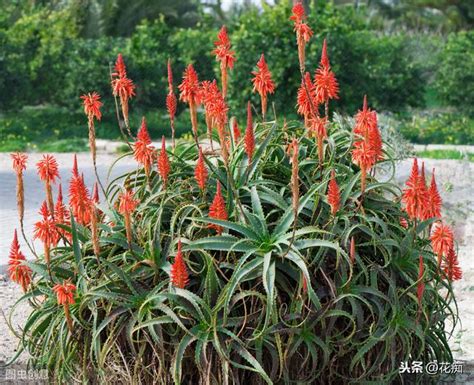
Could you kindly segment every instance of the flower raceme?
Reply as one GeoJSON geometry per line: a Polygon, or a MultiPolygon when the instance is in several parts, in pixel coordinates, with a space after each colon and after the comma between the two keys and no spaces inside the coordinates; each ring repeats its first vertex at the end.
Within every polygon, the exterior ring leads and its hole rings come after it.
{"type": "Polygon", "coordinates": [[[196,164],[195,171],[194,173],[196,181],[200,189],[203,191],[205,190],[208,176],[208,172],[205,163],[204,157],[201,146],[200,148],[199,146],[199,155],[198,160],[196,164]]]}
{"type": "Polygon", "coordinates": [[[428,204],[426,210],[426,218],[441,218],[441,214],[442,200],[437,187],[435,176],[435,168],[432,172],[431,182],[428,191],[428,204]]]}
{"type": "Polygon", "coordinates": [[[254,78],[252,79],[253,85],[253,92],[257,91],[259,93],[261,100],[261,105],[262,117],[264,118],[266,114],[267,106],[267,93],[274,93],[275,85],[272,79],[271,71],[269,71],[263,52],[257,64],[257,71],[253,71],[254,78]]]}
{"type": "Polygon", "coordinates": [[[425,187],[425,183],[419,173],[417,160],[415,157],[410,176],[406,183],[406,187],[403,191],[402,200],[405,205],[405,209],[410,219],[417,219],[421,220],[425,219],[425,214],[428,202],[427,192],[425,187]]]}
{"type": "Polygon", "coordinates": [[[58,304],[63,306],[69,331],[73,334],[73,323],[72,318],[70,314],[70,310],[69,306],[75,303],[74,296],[77,287],[68,280],[64,280],[62,284],[56,284],[53,288],[53,290],[56,294],[58,304]]]}
{"type": "Polygon", "coordinates": [[[171,169],[169,160],[166,148],[165,136],[163,134],[162,139],[162,144],[160,152],[157,159],[158,172],[162,179],[164,188],[166,188],[166,186],[168,179],[169,174],[171,169]]]}
{"type": "Polygon", "coordinates": [[[331,69],[327,53],[327,44],[325,39],[323,43],[322,54],[320,64],[314,75],[314,80],[316,97],[317,103],[326,103],[326,116],[328,115],[327,106],[327,102],[331,99],[338,99],[339,86],[335,76],[331,69]]]}
{"type": "Polygon", "coordinates": [[[155,149],[151,144],[152,142],[148,132],[147,125],[145,117],[143,117],[140,128],[137,134],[136,141],[134,144],[134,158],[139,164],[143,165],[145,172],[146,176],[149,177],[150,171],[154,161],[155,155],[155,149]]]}
{"type": "Polygon", "coordinates": [[[318,153],[318,159],[321,165],[324,160],[324,140],[327,136],[326,127],[328,123],[328,117],[322,117],[316,116],[310,120],[310,126],[309,130],[312,135],[316,137],[317,141],[318,153]]]}
{"type": "Polygon", "coordinates": [[[90,205],[91,219],[90,223],[92,243],[93,247],[94,253],[97,257],[100,254],[99,235],[98,225],[99,221],[99,211],[97,207],[99,200],[98,184],[95,182],[92,197],[90,201],[90,205]]]}
{"type": "Polygon", "coordinates": [[[171,280],[172,285],[179,288],[184,289],[189,282],[189,276],[187,270],[186,264],[183,257],[182,253],[182,249],[181,240],[178,240],[178,248],[177,253],[175,257],[174,262],[171,266],[170,274],[171,280]]]}
{"type": "Polygon", "coordinates": [[[56,226],[56,223],[48,209],[46,201],[44,201],[40,209],[40,214],[43,219],[35,223],[34,228],[34,239],[40,239],[44,247],[45,261],[48,266],[50,262],[50,252],[51,248],[55,248],[59,241],[59,233],[56,226]]]}
{"type": "Polygon", "coordinates": [[[217,39],[213,44],[217,47],[213,50],[213,54],[216,56],[216,60],[220,62],[220,66],[222,87],[222,94],[225,99],[227,92],[228,75],[227,73],[227,69],[232,69],[234,65],[235,59],[235,52],[231,50],[231,45],[230,40],[228,36],[226,27],[222,25],[222,27],[218,34],[217,39]]]}
{"type": "Polygon", "coordinates": [[[306,19],[306,14],[303,6],[301,2],[297,2],[292,9],[292,15],[290,18],[294,23],[294,30],[296,34],[298,50],[298,56],[300,69],[303,74],[305,67],[305,46],[309,41],[314,32],[312,30],[305,21],[306,19]]]}
{"type": "Polygon", "coordinates": [[[177,99],[174,93],[173,81],[173,77],[171,64],[171,60],[169,58],[167,63],[168,83],[168,93],[166,99],[166,105],[169,116],[172,133],[172,147],[174,152],[175,146],[175,117],[177,109],[177,99]]]}
{"type": "Polygon", "coordinates": [[[245,151],[247,155],[249,165],[250,165],[255,148],[255,140],[253,126],[252,114],[250,101],[248,101],[247,106],[247,124],[246,128],[244,141],[245,151]]]}
{"type": "Polygon", "coordinates": [[[241,133],[238,124],[237,119],[233,118],[232,128],[234,140],[235,145],[236,144],[239,142],[241,135],[241,133]]]}
{"type": "MultiPolygon", "coordinates": [[[[62,185],[59,183],[58,189],[58,193],[57,198],[54,209],[55,221],[56,225],[65,225],[70,226],[70,215],[69,211],[63,201],[62,185]]],[[[62,228],[58,227],[57,228],[58,233],[63,237],[70,240],[71,238],[71,233],[62,228]]]]}
{"type": "Polygon", "coordinates": [[[27,161],[28,157],[27,154],[21,153],[14,153],[10,155],[12,160],[12,166],[16,174],[16,192],[17,206],[20,222],[23,223],[24,215],[24,193],[23,172],[26,168],[27,161]]]}
{"type": "Polygon", "coordinates": [[[454,235],[452,229],[447,225],[442,222],[437,222],[434,226],[431,233],[431,243],[433,251],[438,257],[438,266],[441,266],[441,261],[443,256],[447,256],[450,250],[454,248],[454,235]]]}
{"type": "Polygon", "coordinates": [[[197,119],[197,108],[200,103],[201,105],[201,97],[200,86],[198,76],[192,64],[189,64],[184,73],[182,82],[179,86],[180,94],[180,100],[189,104],[193,134],[197,143],[198,122],[197,119]]]}
{"type": "Polygon", "coordinates": [[[51,185],[59,177],[58,164],[54,156],[47,154],[48,155],[43,155],[42,159],[37,163],[37,168],[39,177],[45,183],[46,196],[49,210],[52,215],[54,215],[54,207],[52,190],[51,185]]]}
{"type": "Polygon", "coordinates": [[[101,114],[100,110],[102,103],[100,100],[100,95],[96,92],[85,94],[80,97],[83,101],[84,112],[88,118],[89,144],[94,165],[96,164],[96,136],[95,132],[94,119],[101,120],[101,114]]]}
{"type": "Polygon", "coordinates": [[[77,222],[82,225],[88,225],[90,222],[90,194],[85,184],[83,176],[79,174],[77,163],[77,157],[75,154],[71,178],[69,184],[69,204],[71,208],[72,214],[77,222]]]}
{"type": "Polygon", "coordinates": [[[26,259],[24,255],[20,250],[20,246],[18,241],[17,232],[15,228],[12,244],[10,249],[9,260],[8,264],[9,264],[8,270],[10,279],[14,282],[18,283],[22,288],[25,293],[27,288],[31,281],[31,277],[32,271],[24,262],[26,262],[26,259]]]}
{"type": "Polygon", "coordinates": [[[119,200],[119,205],[118,209],[119,213],[123,215],[124,217],[127,240],[130,246],[132,242],[132,226],[131,228],[132,215],[139,203],[139,200],[135,198],[133,190],[128,189],[120,195],[119,200]]]}
{"type": "Polygon", "coordinates": [[[127,77],[126,67],[124,63],[123,58],[121,54],[119,54],[116,61],[114,69],[115,72],[112,73],[112,87],[113,95],[119,98],[122,110],[123,118],[127,127],[128,127],[129,123],[129,117],[128,119],[129,111],[128,102],[135,94],[135,86],[132,80],[127,77]]]}
{"type": "Polygon", "coordinates": [[[450,248],[443,263],[442,268],[447,279],[451,281],[460,280],[462,277],[462,271],[459,265],[458,258],[454,248],[450,248]]]}
{"type": "MultiPolygon", "coordinates": [[[[209,217],[213,219],[224,220],[228,220],[228,215],[226,209],[226,205],[222,194],[220,182],[215,182],[217,183],[215,196],[211,205],[209,208],[209,217]]],[[[222,226],[214,224],[210,224],[209,227],[215,229],[219,235],[222,234],[223,229],[222,226]]]]}
{"type": "Polygon", "coordinates": [[[310,124],[309,123],[316,113],[316,94],[315,87],[312,81],[310,72],[306,72],[302,80],[301,85],[297,93],[297,113],[303,116],[305,123],[305,127],[309,129],[310,124]]]}
{"type": "Polygon", "coordinates": [[[331,173],[331,178],[329,182],[328,187],[327,199],[329,204],[331,208],[331,213],[333,216],[336,214],[340,207],[340,190],[336,180],[336,175],[334,170],[332,170],[331,173]]]}

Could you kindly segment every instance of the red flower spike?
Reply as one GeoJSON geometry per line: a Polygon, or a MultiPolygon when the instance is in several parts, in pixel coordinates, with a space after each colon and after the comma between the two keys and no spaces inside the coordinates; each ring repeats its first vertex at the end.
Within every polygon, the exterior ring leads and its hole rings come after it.
{"type": "Polygon", "coordinates": [[[58,244],[59,240],[59,234],[56,227],[56,222],[52,218],[51,213],[49,213],[48,208],[46,201],[44,201],[40,209],[39,213],[43,219],[35,223],[34,228],[34,239],[40,239],[45,246],[50,247],[54,247],[58,244]]]}
{"type": "Polygon", "coordinates": [[[155,157],[155,149],[151,144],[152,142],[147,129],[146,119],[143,116],[141,126],[137,134],[137,139],[134,145],[134,157],[137,162],[144,166],[145,173],[148,177],[155,157]]]}
{"type": "Polygon", "coordinates": [[[246,127],[244,143],[245,147],[245,151],[247,155],[249,160],[249,164],[251,163],[254,150],[255,150],[255,140],[253,128],[252,115],[251,106],[250,101],[248,101],[247,108],[247,127],[246,127]]]}
{"type": "Polygon", "coordinates": [[[403,191],[402,200],[405,205],[405,209],[410,219],[419,219],[423,220],[425,217],[425,212],[427,205],[427,201],[428,197],[426,189],[424,188],[422,180],[419,174],[418,167],[417,159],[415,157],[413,164],[411,174],[409,178],[406,183],[406,187],[403,191]]]}
{"type": "Polygon", "coordinates": [[[262,54],[257,64],[257,71],[253,71],[254,78],[252,80],[254,86],[253,88],[253,92],[257,91],[260,94],[262,107],[262,116],[264,117],[266,113],[267,105],[267,93],[274,93],[275,85],[272,79],[272,75],[268,68],[267,64],[265,60],[264,54],[262,54]]]}
{"type": "Polygon", "coordinates": [[[16,228],[14,232],[14,237],[12,243],[9,256],[9,263],[8,271],[10,279],[14,282],[18,283],[22,288],[26,293],[29,283],[30,285],[32,272],[30,268],[23,263],[27,260],[24,255],[20,250],[20,246],[18,240],[16,228]]]}
{"type": "Polygon", "coordinates": [[[101,113],[100,109],[103,104],[100,100],[100,95],[96,92],[85,94],[80,97],[83,101],[84,111],[89,120],[98,119],[96,120],[101,120],[101,113]]]}
{"type": "Polygon", "coordinates": [[[462,271],[459,265],[458,258],[453,247],[448,252],[445,260],[443,263],[443,270],[447,279],[453,281],[462,279],[462,271]]]}
{"type": "Polygon", "coordinates": [[[311,76],[309,72],[306,72],[297,93],[297,113],[305,117],[305,124],[308,128],[310,117],[316,112],[312,109],[315,108],[316,94],[314,85],[311,79],[311,76]]]}
{"type": "MultiPolygon", "coordinates": [[[[69,211],[63,201],[62,185],[60,184],[58,188],[58,192],[57,199],[54,210],[55,214],[55,220],[56,224],[70,225],[70,217],[69,211]]],[[[57,231],[58,231],[60,235],[69,239],[71,238],[71,234],[65,230],[61,228],[57,227],[57,231]]]]}
{"type": "Polygon", "coordinates": [[[180,91],[180,100],[184,102],[196,104],[196,105],[200,104],[200,92],[199,81],[197,73],[194,68],[192,64],[189,64],[184,73],[182,83],[178,87],[180,91]]]}
{"type": "Polygon", "coordinates": [[[234,143],[236,144],[239,142],[241,135],[241,133],[238,124],[237,119],[234,118],[232,127],[234,139],[234,143]]]}
{"type": "Polygon", "coordinates": [[[204,190],[206,186],[207,181],[208,173],[207,169],[205,165],[204,155],[203,155],[201,147],[199,147],[199,155],[198,160],[196,164],[195,171],[195,178],[198,185],[201,190],[204,190]]]}
{"type": "Polygon", "coordinates": [[[69,204],[71,208],[74,217],[78,223],[85,226],[89,224],[91,216],[90,209],[90,196],[89,191],[86,186],[83,177],[79,173],[77,166],[77,159],[75,155],[74,160],[74,165],[72,171],[72,176],[70,180],[69,187],[69,204]]]}
{"type": "Polygon", "coordinates": [[[293,6],[292,15],[289,19],[294,21],[294,30],[296,33],[298,49],[298,56],[300,65],[300,69],[303,73],[305,65],[305,45],[310,39],[313,34],[312,29],[305,23],[306,17],[305,11],[303,5],[299,2],[293,6]]]}
{"type": "Polygon", "coordinates": [[[437,222],[432,230],[430,237],[433,251],[438,257],[438,264],[440,267],[441,263],[442,256],[447,256],[450,249],[454,248],[454,235],[452,229],[447,225],[441,222],[437,222]]]}
{"type": "Polygon", "coordinates": [[[425,283],[423,279],[424,272],[424,268],[423,257],[421,254],[419,257],[419,266],[418,279],[419,281],[417,285],[417,296],[419,307],[421,310],[422,300],[425,288],[425,283]]]}
{"type": "Polygon", "coordinates": [[[162,179],[163,179],[163,183],[165,187],[167,182],[170,171],[170,164],[166,150],[166,146],[165,137],[163,134],[162,139],[162,144],[160,152],[158,158],[157,162],[158,164],[158,172],[162,179]]]}
{"type": "Polygon", "coordinates": [[[320,66],[315,72],[314,81],[315,86],[316,98],[318,103],[325,103],[331,99],[338,99],[339,86],[334,73],[333,73],[329,67],[320,66]]]}
{"type": "Polygon", "coordinates": [[[115,73],[112,73],[112,76],[121,77],[126,77],[127,75],[126,71],[126,67],[124,63],[122,54],[119,53],[117,57],[116,62],[114,68],[115,73]]]}
{"type": "Polygon", "coordinates": [[[216,48],[213,52],[214,55],[216,55],[216,60],[220,62],[221,77],[222,85],[222,92],[224,99],[227,94],[227,69],[232,69],[234,64],[235,58],[235,52],[230,49],[231,45],[227,32],[226,27],[222,25],[222,27],[218,34],[218,40],[214,42],[216,48]]]}
{"type": "Polygon", "coordinates": [[[399,222],[402,227],[406,229],[407,229],[409,225],[408,224],[408,220],[407,222],[406,218],[402,217],[401,216],[399,222]]]}
{"type": "Polygon", "coordinates": [[[336,175],[334,170],[332,170],[331,173],[331,178],[328,187],[328,191],[327,196],[328,202],[331,207],[331,214],[334,215],[336,214],[340,207],[340,190],[336,180],[336,175]]]}
{"type": "Polygon", "coordinates": [[[42,181],[50,183],[54,183],[57,177],[59,177],[58,166],[56,159],[52,155],[46,154],[48,155],[43,155],[42,159],[37,163],[37,168],[39,177],[42,181]]]}
{"type": "Polygon", "coordinates": [[[170,277],[171,275],[171,282],[173,286],[183,289],[186,287],[189,282],[189,276],[187,270],[186,264],[183,258],[182,251],[181,241],[178,239],[178,250],[174,260],[174,262],[171,266],[170,277]]]}
{"type": "Polygon", "coordinates": [[[435,178],[435,169],[433,169],[431,181],[430,186],[428,190],[428,205],[426,211],[426,218],[441,218],[441,212],[442,200],[438,190],[435,178]]]}
{"type": "Polygon", "coordinates": [[[133,213],[139,204],[139,200],[135,198],[134,193],[133,191],[128,189],[123,193],[120,196],[119,201],[119,205],[118,210],[120,214],[125,215],[129,215],[133,213]]]}
{"type": "MultiPolygon", "coordinates": [[[[212,203],[209,209],[209,217],[214,219],[223,220],[228,220],[228,215],[226,210],[226,206],[221,190],[221,186],[219,182],[217,182],[217,189],[212,203]]],[[[217,225],[213,224],[210,224],[209,227],[215,229],[219,235],[222,234],[223,229],[222,226],[217,225]]]]}
{"type": "Polygon", "coordinates": [[[177,99],[174,93],[173,92],[169,92],[167,95],[166,100],[166,105],[169,116],[171,121],[174,121],[177,109],[177,99]]]}
{"type": "Polygon", "coordinates": [[[323,67],[330,68],[330,64],[327,52],[327,43],[326,39],[324,39],[323,44],[321,57],[320,62],[321,67],[323,67]]]}
{"type": "Polygon", "coordinates": [[[12,166],[14,170],[17,174],[22,174],[23,171],[26,170],[26,166],[28,158],[28,154],[22,153],[16,152],[18,153],[14,153],[10,154],[10,156],[13,162],[12,161],[12,166]]]}
{"type": "Polygon", "coordinates": [[[55,292],[57,297],[57,301],[59,305],[70,305],[75,303],[74,296],[76,290],[76,286],[69,281],[67,280],[61,284],[57,284],[53,287],[53,291],[55,292]]]}

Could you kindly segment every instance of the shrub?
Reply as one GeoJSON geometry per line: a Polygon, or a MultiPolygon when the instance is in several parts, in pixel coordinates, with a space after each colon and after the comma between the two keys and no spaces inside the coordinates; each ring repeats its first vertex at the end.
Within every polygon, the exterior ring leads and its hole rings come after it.
{"type": "Polygon", "coordinates": [[[441,98],[442,98],[451,105],[472,115],[474,114],[474,77],[472,69],[474,65],[474,52],[468,47],[472,47],[474,43],[474,31],[469,31],[456,34],[451,34],[448,39],[447,43],[440,54],[435,79],[435,86],[441,98]]]}
{"type": "MultiPolygon", "coordinates": [[[[199,131],[193,132],[193,140],[181,140],[175,148],[166,148],[164,138],[158,154],[152,146],[144,121],[133,144],[133,155],[143,166],[109,183],[99,204],[97,183],[90,195],[76,165],[70,183],[70,219],[61,201],[55,205],[54,218],[48,211],[53,202],[44,202],[41,211],[43,219],[36,224],[36,236],[43,240],[45,255],[26,263],[15,241],[12,247],[10,275],[26,289],[21,301],[29,301],[34,307],[22,331],[20,348],[29,351],[33,367],[47,367],[56,382],[190,383],[279,383],[390,382],[397,379],[400,361],[453,360],[447,341],[447,322],[456,320],[451,282],[460,276],[449,226],[438,223],[440,203],[434,178],[428,193],[415,162],[401,208],[399,187],[390,182],[377,181],[380,167],[394,168],[391,145],[382,146],[375,112],[365,107],[358,113],[353,131],[335,121],[328,124],[313,109],[322,96],[310,94],[306,122],[257,119],[253,125],[250,103],[245,133],[229,127],[226,101],[217,89],[206,95],[206,112],[214,128],[214,140],[206,145],[199,131]],[[428,229],[436,222],[430,242],[428,229]]],[[[190,65],[180,89],[193,114],[199,91],[190,65]]],[[[45,157],[38,167],[50,201],[57,167],[53,157],[45,157]]],[[[256,87],[263,94],[271,85],[265,66],[260,62],[256,87]]],[[[15,168],[21,188],[24,157],[15,153],[15,168]]],[[[85,105],[92,131],[99,103],[85,105]]],[[[116,79],[125,80],[124,66],[118,61],[116,79]]]]}

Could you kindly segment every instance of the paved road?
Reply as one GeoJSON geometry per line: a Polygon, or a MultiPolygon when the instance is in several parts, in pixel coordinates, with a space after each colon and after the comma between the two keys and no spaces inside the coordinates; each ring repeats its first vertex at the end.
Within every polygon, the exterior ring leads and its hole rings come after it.
{"type": "MultiPolygon", "coordinates": [[[[11,244],[14,228],[20,228],[16,203],[16,177],[11,167],[11,160],[9,154],[0,153],[0,268],[8,262],[8,252],[11,244]]],[[[45,198],[44,187],[36,172],[36,164],[41,158],[41,154],[29,154],[27,169],[24,173],[25,197],[25,232],[28,236],[32,234],[34,223],[39,220],[38,210],[45,198]]],[[[54,154],[60,166],[60,181],[62,185],[64,198],[67,202],[67,194],[73,163],[73,154],[54,154]]],[[[95,181],[95,177],[89,153],[81,153],[77,155],[79,170],[84,176],[87,185],[91,191],[95,181]]],[[[98,172],[103,185],[106,181],[109,168],[117,157],[115,155],[98,155],[98,172]]],[[[117,163],[111,174],[112,178],[136,167],[134,160],[130,158],[124,158],[117,163]]],[[[19,238],[22,251],[27,257],[31,257],[31,253],[20,236],[19,238]]],[[[53,190],[56,197],[58,183],[53,190]]],[[[41,248],[39,241],[35,248],[41,248]]]]}

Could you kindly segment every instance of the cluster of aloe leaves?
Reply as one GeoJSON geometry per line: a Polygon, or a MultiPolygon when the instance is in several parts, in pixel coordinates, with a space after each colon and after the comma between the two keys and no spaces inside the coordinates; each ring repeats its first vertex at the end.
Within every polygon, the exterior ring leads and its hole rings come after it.
{"type": "Polygon", "coordinates": [[[241,141],[230,140],[231,152],[227,168],[218,153],[207,150],[206,161],[209,172],[208,188],[203,194],[193,177],[198,153],[195,142],[181,140],[173,153],[170,149],[171,173],[165,188],[155,169],[148,179],[140,168],[110,182],[100,206],[105,218],[100,227],[101,255],[93,254],[90,230],[71,221],[72,243],[55,248],[51,262],[52,280],[42,260],[28,263],[34,272],[33,289],[19,300],[31,303],[33,309],[21,333],[20,350],[27,350],[33,367],[47,368],[56,383],[102,383],[106,381],[133,384],[261,384],[388,383],[399,380],[400,361],[452,361],[446,325],[456,321],[451,285],[441,278],[426,235],[432,219],[407,228],[401,226],[400,190],[395,184],[376,180],[381,167],[393,173],[395,165],[390,146],[385,146],[385,159],[368,179],[367,189],[361,196],[359,168],[352,163],[350,153],[353,137],[350,128],[333,123],[329,126],[323,164],[318,161],[316,140],[308,137],[301,122],[279,123],[277,119],[256,124],[256,150],[250,164],[241,141]],[[124,185],[134,190],[141,203],[133,216],[134,242],[128,245],[122,217],[116,210],[116,200],[124,185]],[[77,285],[76,302],[71,308],[75,333],[69,334],[63,309],[57,304],[52,285],[69,277],[77,285]],[[170,267],[180,238],[191,280],[184,290],[170,284],[170,267]],[[299,139],[299,204],[296,217],[292,206],[291,169],[286,146],[294,136],[299,139]],[[221,185],[229,215],[229,221],[210,220],[207,213],[218,181],[221,185]],[[326,196],[331,170],[335,170],[341,191],[341,209],[333,217],[326,196]],[[420,308],[416,296],[419,254],[424,255],[426,288],[420,308]],[[350,238],[355,237],[356,253],[353,264],[349,255],[350,238]],[[221,236],[208,226],[212,223],[223,227],[221,236]]]}

